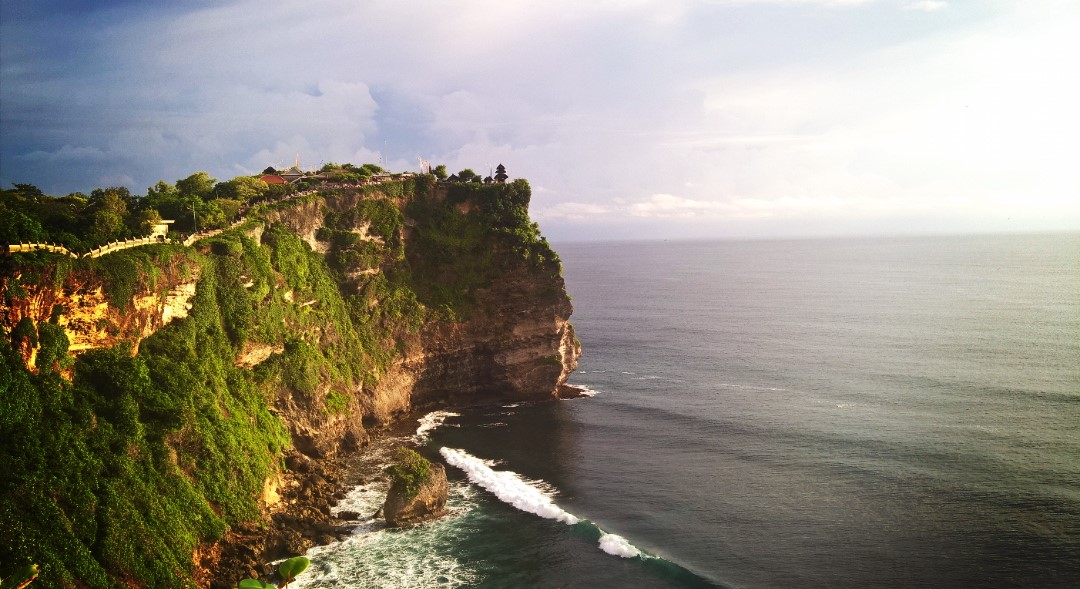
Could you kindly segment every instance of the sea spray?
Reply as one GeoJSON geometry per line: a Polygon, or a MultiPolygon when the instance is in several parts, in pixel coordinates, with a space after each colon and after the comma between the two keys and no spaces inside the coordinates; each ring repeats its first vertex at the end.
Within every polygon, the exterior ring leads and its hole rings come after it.
{"type": "Polygon", "coordinates": [[[641,551],[628,542],[624,537],[615,534],[604,533],[599,540],[599,545],[600,549],[609,554],[626,558],[631,558],[638,557],[642,555],[641,551]]]}
{"type": "MultiPolygon", "coordinates": [[[[492,493],[500,500],[520,510],[571,525],[582,523],[589,523],[564,510],[554,503],[551,491],[543,489],[540,482],[530,481],[511,471],[495,471],[483,460],[461,450],[443,447],[440,452],[447,463],[464,471],[470,481],[492,493]]],[[[599,547],[606,553],[625,558],[647,557],[624,538],[615,534],[607,533],[596,527],[600,534],[599,547]]]]}
{"type": "Polygon", "coordinates": [[[577,394],[577,398],[588,398],[593,397],[602,392],[598,390],[591,388],[587,386],[576,384],[570,386],[572,386],[578,390],[577,394]]]}
{"type": "MultiPolygon", "coordinates": [[[[451,553],[462,532],[459,522],[475,505],[469,485],[460,484],[451,487],[448,517],[405,529],[388,529],[381,518],[365,518],[355,529],[352,535],[341,541],[311,549],[307,554],[313,565],[290,586],[299,589],[441,589],[477,586],[484,578],[476,564],[462,561],[451,553]]],[[[358,491],[349,495],[350,506],[368,511],[377,506],[373,494],[358,491]]]]}
{"type": "Polygon", "coordinates": [[[518,474],[508,471],[495,471],[482,460],[463,451],[444,447],[440,451],[447,463],[464,471],[471,482],[480,486],[492,493],[502,501],[520,510],[571,525],[578,523],[579,519],[555,505],[550,495],[522,478],[518,474]]]}
{"type": "Polygon", "coordinates": [[[418,419],[419,425],[414,435],[414,441],[419,444],[426,444],[430,439],[431,432],[444,425],[447,417],[459,417],[461,414],[447,411],[433,411],[418,419]]]}

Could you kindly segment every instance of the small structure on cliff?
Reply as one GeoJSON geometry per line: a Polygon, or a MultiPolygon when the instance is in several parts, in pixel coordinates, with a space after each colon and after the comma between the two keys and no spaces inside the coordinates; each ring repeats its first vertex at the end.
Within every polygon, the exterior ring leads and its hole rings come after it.
{"type": "Polygon", "coordinates": [[[278,174],[288,183],[295,183],[304,177],[305,173],[296,165],[295,165],[287,170],[278,174]]]}
{"type": "Polygon", "coordinates": [[[500,163],[496,169],[496,173],[494,177],[495,182],[501,184],[505,183],[508,178],[504,165],[500,163]]]}
{"type": "Polygon", "coordinates": [[[175,223],[175,221],[162,219],[156,224],[152,226],[150,238],[159,241],[165,241],[168,232],[171,225],[175,223]]]}
{"type": "Polygon", "coordinates": [[[277,184],[282,185],[289,183],[283,177],[277,174],[267,174],[260,177],[260,180],[264,182],[269,185],[277,184]]]}

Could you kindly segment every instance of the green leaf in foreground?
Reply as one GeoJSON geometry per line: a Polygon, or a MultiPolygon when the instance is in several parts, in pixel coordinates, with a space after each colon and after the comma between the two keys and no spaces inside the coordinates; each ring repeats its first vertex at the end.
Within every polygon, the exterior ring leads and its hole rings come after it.
{"type": "Polygon", "coordinates": [[[21,568],[5,579],[0,579],[0,589],[23,589],[36,579],[39,573],[39,565],[35,564],[31,564],[21,568]]]}
{"type": "Polygon", "coordinates": [[[277,587],[264,581],[257,579],[244,579],[238,583],[238,589],[277,589],[277,587]]]}
{"type": "Polygon", "coordinates": [[[287,583],[295,580],[296,576],[308,568],[310,562],[308,558],[302,556],[298,556],[286,560],[281,563],[278,568],[278,573],[287,583]]]}

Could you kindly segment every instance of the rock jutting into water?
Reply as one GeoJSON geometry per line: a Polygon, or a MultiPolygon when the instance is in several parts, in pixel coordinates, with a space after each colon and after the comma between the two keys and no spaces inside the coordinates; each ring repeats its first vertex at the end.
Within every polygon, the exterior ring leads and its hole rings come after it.
{"type": "Polygon", "coordinates": [[[412,525],[440,517],[446,513],[445,506],[449,491],[449,486],[444,465],[433,462],[430,466],[427,478],[420,486],[416,494],[410,497],[405,485],[396,482],[389,490],[383,508],[383,516],[388,524],[395,527],[402,527],[412,525]]]}

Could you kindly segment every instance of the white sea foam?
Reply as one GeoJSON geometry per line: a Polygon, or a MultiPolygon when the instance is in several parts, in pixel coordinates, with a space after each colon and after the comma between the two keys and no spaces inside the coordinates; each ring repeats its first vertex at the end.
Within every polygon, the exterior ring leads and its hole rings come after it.
{"type": "Polygon", "coordinates": [[[547,518],[573,525],[580,519],[556,506],[550,495],[511,471],[495,471],[482,460],[463,451],[444,447],[440,451],[444,459],[451,465],[463,470],[471,482],[480,486],[492,493],[502,501],[511,505],[520,510],[547,518]]]}
{"type": "Polygon", "coordinates": [[[641,551],[628,542],[624,537],[614,534],[604,533],[599,540],[599,545],[600,549],[609,554],[626,558],[632,558],[641,556],[641,551]]]}
{"type": "MultiPolygon", "coordinates": [[[[482,581],[482,575],[468,564],[446,554],[446,545],[461,533],[458,527],[461,517],[475,507],[472,488],[465,484],[452,484],[447,507],[450,513],[447,517],[409,528],[390,530],[380,518],[368,518],[347,539],[309,550],[307,554],[313,564],[289,586],[301,589],[325,588],[330,589],[424,589],[470,587],[482,581]]],[[[372,509],[372,497],[385,493],[375,485],[352,491],[344,502],[348,504],[345,508],[372,509]]]]}
{"type": "Polygon", "coordinates": [[[575,398],[592,397],[602,392],[588,387],[584,385],[571,384],[571,386],[579,391],[576,397],[571,397],[571,400],[575,398]]]}
{"type": "Polygon", "coordinates": [[[448,417],[459,417],[461,414],[447,411],[433,411],[418,419],[419,425],[414,436],[416,442],[422,444],[427,443],[430,439],[430,432],[443,425],[448,417]]]}
{"type": "MultiPolygon", "coordinates": [[[[495,471],[490,467],[488,462],[457,449],[444,447],[439,451],[447,463],[462,470],[471,482],[489,491],[502,501],[520,510],[571,525],[579,523],[581,519],[566,511],[554,503],[555,489],[542,481],[531,481],[511,471],[495,471]]],[[[602,530],[599,545],[600,549],[609,554],[626,558],[643,556],[642,552],[619,535],[607,533],[602,530]]]]}

